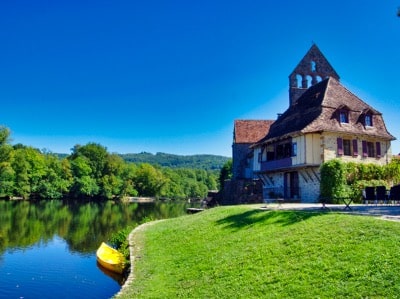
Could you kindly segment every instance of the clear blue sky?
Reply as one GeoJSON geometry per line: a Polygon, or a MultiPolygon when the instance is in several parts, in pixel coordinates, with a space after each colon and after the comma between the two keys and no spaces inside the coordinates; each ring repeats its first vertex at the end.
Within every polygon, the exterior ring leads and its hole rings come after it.
{"type": "MultiPolygon", "coordinates": [[[[288,76],[311,46],[314,41],[341,77],[341,82],[349,89],[383,114],[389,132],[400,139],[400,19],[396,15],[400,1],[357,1],[353,0],[319,1],[314,0],[296,1],[235,0],[169,1],[100,0],[36,1],[5,0],[0,3],[0,124],[11,128],[13,143],[20,143],[55,152],[69,153],[74,144],[100,143],[110,151],[119,153],[162,152],[177,154],[213,154],[231,156],[233,125],[234,119],[272,119],[288,108],[288,76]]],[[[396,139],[392,145],[393,153],[400,153],[400,144],[396,139]]]]}

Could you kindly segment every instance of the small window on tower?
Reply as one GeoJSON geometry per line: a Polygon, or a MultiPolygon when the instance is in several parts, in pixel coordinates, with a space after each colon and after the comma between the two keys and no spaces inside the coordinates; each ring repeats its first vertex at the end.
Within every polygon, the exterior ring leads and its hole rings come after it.
{"type": "Polygon", "coordinates": [[[315,61],[311,61],[311,70],[312,72],[316,72],[316,62],[315,61]]]}

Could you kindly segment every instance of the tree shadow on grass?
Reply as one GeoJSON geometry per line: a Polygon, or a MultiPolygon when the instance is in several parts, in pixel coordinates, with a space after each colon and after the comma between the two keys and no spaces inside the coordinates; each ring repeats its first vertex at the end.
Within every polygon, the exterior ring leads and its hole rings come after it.
{"type": "Polygon", "coordinates": [[[230,229],[236,230],[252,226],[258,224],[278,224],[284,226],[291,225],[299,222],[304,221],[312,217],[324,215],[326,214],[326,212],[318,211],[302,211],[278,210],[280,211],[262,210],[254,209],[242,213],[229,216],[215,222],[219,225],[224,225],[225,228],[230,229]]]}

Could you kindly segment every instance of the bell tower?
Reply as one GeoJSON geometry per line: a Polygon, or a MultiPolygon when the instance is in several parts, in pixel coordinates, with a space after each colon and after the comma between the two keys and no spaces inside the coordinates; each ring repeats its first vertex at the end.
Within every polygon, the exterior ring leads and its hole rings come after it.
{"type": "Polygon", "coordinates": [[[336,72],[319,49],[314,43],[306,54],[293,71],[289,76],[289,105],[292,106],[296,104],[299,97],[311,86],[327,78],[328,77],[332,77],[338,80],[340,79],[339,75],[336,72]]]}

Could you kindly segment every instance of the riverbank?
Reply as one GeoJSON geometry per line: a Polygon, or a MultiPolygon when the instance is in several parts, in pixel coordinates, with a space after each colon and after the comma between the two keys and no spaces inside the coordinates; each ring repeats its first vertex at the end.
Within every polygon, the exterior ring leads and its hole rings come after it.
{"type": "MultiPolygon", "coordinates": [[[[117,298],[227,298],[240,296],[244,298],[257,297],[392,297],[400,291],[400,278],[396,275],[400,262],[400,254],[397,249],[400,238],[400,224],[371,217],[349,215],[336,212],[333,207],[321,210],[321,205],[301,210],[296,210],[270,205],[265,210],[258,206],[236,206],[215,208],[196,214],[143,225],[135,229],[130,235],[131,245],[132,273],[117,298]]],[[[343,211],[343,207],[338,207],[339,211],[343,211]]]]}

